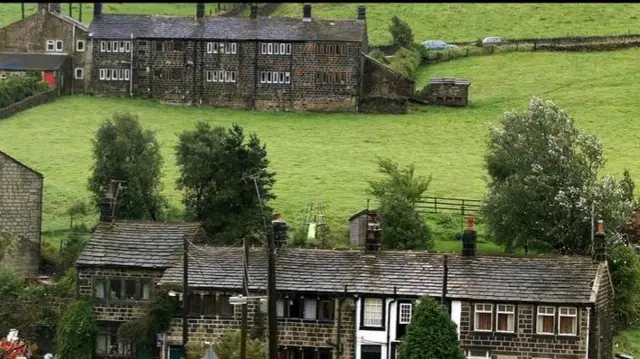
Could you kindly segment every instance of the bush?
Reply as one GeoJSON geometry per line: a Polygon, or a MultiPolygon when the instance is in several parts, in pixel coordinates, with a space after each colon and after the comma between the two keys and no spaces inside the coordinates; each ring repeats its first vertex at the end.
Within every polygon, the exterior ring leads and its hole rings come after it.
{"type": "Polygon", "coordinates": [[[48,85],[40,80],[41,79],[31,76],[25,76],[21,77],[17,76],[9,76],[7,79],[0,81],[0,108],[5,107],[22,100],[37,93],[45,91],[49,89],[48,85]]]}
{"type": "Polygon", "coordinates": [[[92,305],[85,301],[79,300],[70,304],[59,322],[57,330],[57,356],[63,359],[76,359],[91,358],[94,347],[94,339],[96,331],[96,326],[92,310],[92,305]]]}
{"type": "Polygon", "coordinates": [[[394,15],[391,22],[389,29],[392,36],[392,44],[395,49],[399,49],[403,47],[408,47],[412,45],[414,41],[412,30],[409,25],[405,21],[394,15]]]}
{"type": "Polygon", "coordinates": [[[389,65],[390,68],[400,73],[409,78],[414,78],[416,74],[417,70],[422,62],[422,55],[417,49],[413,48],[411,49],[403,47],[396,52],[389,65]]]}
{"type": "Polygon", "coordinates": [[[382,63],[387,63],[384,53],[380,50],[379,49],[375,49],[368,55],[372,58],[382,63]]]}
{"type": "Polygon", "coordinates": [[[638,299],[640,299],[640,261],[632,247],[624,246],[617,246],[610,251],[611,255],[608,262],[610,267],[611,275],[615,293],[614,308],[616,326],[617,330],[621,330],[632,327],[637,326],[639,314],[638,299]]]}

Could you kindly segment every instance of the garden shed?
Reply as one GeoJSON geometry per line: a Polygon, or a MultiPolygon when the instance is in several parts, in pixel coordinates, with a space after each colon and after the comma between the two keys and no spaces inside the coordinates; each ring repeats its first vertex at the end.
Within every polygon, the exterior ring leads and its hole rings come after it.
{"type": "Polygon", "coordinates": [[[353,215],[349,219],[350,243],[353,246],[360,247],[364,246],[366,240],[367,230],[368,223],[373,222],[377,223],[380,220],[378,210],[369,210],[365,209],[353,215]]]}
{"type": "Polygon", "coordinates": [[[70,90],[72,83],[72,62],[70,57],[65,54],[24,53],[10,52],[0,53],[0,80],[10,76],[20,76],[30,72],[40,72],[43,80],[52,88],[58,89],[58,95],[67,94],[70,90]]]}

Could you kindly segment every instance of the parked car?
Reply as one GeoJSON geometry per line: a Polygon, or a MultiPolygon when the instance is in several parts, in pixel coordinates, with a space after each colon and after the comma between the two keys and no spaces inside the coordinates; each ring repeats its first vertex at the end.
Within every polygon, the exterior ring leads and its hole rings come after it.
{"type": "Polygon", "coordinates": [[[441,40],[429,40],[425,41],[421,44],[425,49],[430,50],[436,50],[451,49],[456,48],[459,46],[453,44],[449,44],[441,40]]]}
{"type": "Polygon", "coordinates": [[[504,43],[505,41],[500,37],[487,37],[482,40],[482,42],[483,46],[490,45],[499,45],[504,43]]]}

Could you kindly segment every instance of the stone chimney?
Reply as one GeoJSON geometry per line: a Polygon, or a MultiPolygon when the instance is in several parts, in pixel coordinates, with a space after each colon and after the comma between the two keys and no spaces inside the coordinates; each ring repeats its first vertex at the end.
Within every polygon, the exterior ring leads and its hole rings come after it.
{"type": "Polygon", "coordinates": [[[97,3],[94,3],[93,16],[95,18],[101,18],[102,16],[102,6],[103,4],[99,2],[95,2],[97,3]]]}
{"type": "Polygon", "coordinates": [[[603,220],[598,220],[596,230],[596,232],[594,236],[593,251],[592,257],[595,262],[602,262],[606,261],[605,237],[604,228],[604,224],[603,220]]]}
{"type": "Polygon", "coordinates": [[[100,208],[100,222],[110,222],[115,218],[114,213],[115,199],[118,183],[112,180],[109,184],[106,192],[105,197],[102,202],[100,208]]]}
{"type": "Polygon", "coordinates": [[[303,21],[308,22],[312,21],[311,12],[311,5],[309,4],[304,4],[303,9],[303,21]]]}
{"type": "Polygon", "coordinates": [[[258,7],[256,3],[252,3],[250,7],[250,18],[254,19],[257,18],[258,14],[258,7]]]}
{"type": "Polygon", "coordinates": [[[366,220],[366,227],[365,242],[364,247],[365,253],[375,253],[379,252],[381,245],[381,241],[382,229],[377,215],[372,215],[367,209],[366,220]]]}
{"type": "Polygon", "coordinates": [[[462,235],[462,257],[476,257],[476,244],[477,234],[474,227],[474,217],[470,215],[467,219],[467,227],[462,235]]]}
{"type": "Polygon", "coordinates": [[[358,22],[365,22],[366,20],[366,9],[365,5],[359,5],[358,8],[358,14],[357,12],[358,17],[357,18],[358,22]]]}
{"type": "Polygon", "coordinates": [[[196,18],[198,19],[202,19],[205,15],[205,3],[197,3],[196,12],[196,18]]]}
{"type": "Polygon", "coordinates": [[[275,245],[277,249],[281,249],[286,245],[288,237],[288,227],[286,222],[284,221],[279,213],[276,213],[272,222],[272,226],[275,238],[275,245]]]}

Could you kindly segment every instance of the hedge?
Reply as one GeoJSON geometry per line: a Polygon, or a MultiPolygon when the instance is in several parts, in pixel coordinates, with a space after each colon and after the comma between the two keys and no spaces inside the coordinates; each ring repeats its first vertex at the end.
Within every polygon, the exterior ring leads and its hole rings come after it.
{"type": "Polygon", "coordinates": [[[48,84],[33,76],[11,76],[0,82],[0,109],[20,101],[35,94],[48,90],[49,90],[48,84]]]}

